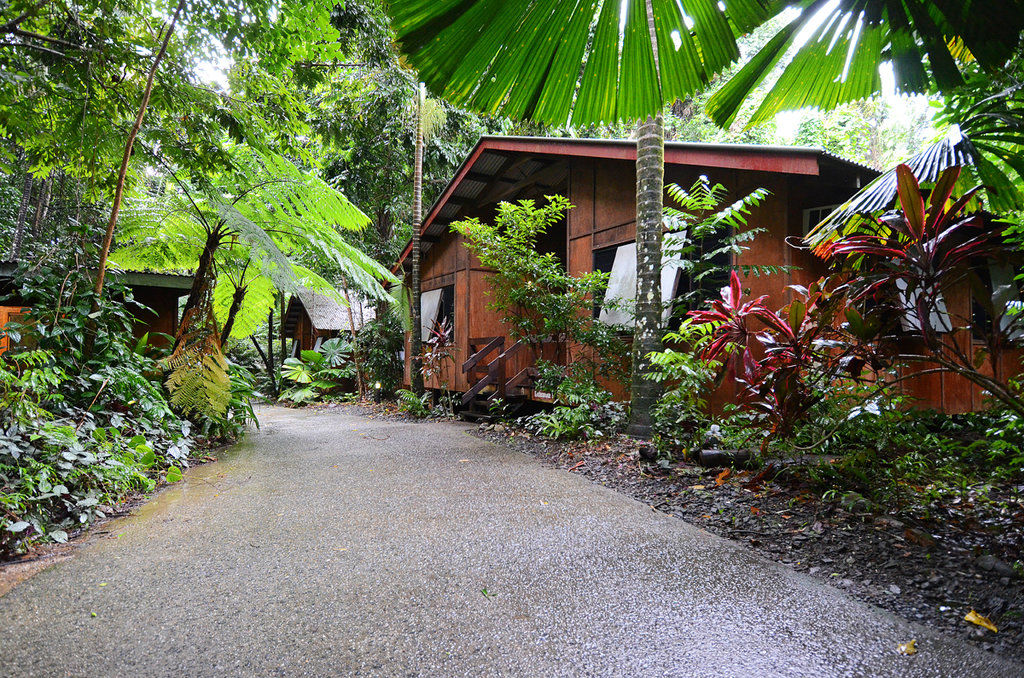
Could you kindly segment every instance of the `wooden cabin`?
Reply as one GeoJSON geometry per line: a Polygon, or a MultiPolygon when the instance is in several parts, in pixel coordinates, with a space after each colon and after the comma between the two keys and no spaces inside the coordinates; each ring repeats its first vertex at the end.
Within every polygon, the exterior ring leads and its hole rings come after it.
{"type": "Polygon", "coordinates": [[[348,295],[351,306],[345,306],[329,296],[308,289],[304,289],[292,295],[286,310],[283,331],[285,337],[291,339],[290,355],[295,358],[304,350],[318,350],[323,341],[360,328],[375,317],[375,307],[354,293],[348,295]]]}
{"type": "MultiPolygon", "coordinates": [[[[159,334],[165,334],[173,337],[177,331],[179,318],[179,300],[189,293],[192,283],[192,276],[167,273],[112,271],[107,275],[116,276],[130,289],[135,303],[130,306],[130,310],[135,317],[136,322],[133,332],[137,339],[148,333],[152,336],[151,341],[157,344],[162,343],[159,334]]],[[[0,262],[0,328],[10,320],[21,318],[26,306],[15,286],[16,262],[0,262]]],[[[8,348],[8,339],[5,335],[0,341],[0,353],[8,348]]]]}
{"type": "MultiPolygon", "coordinates": [[[[442,319],[452,326],[451,352],[455,357],[450,372],[427,381],[430,388],[443,386],[465,394],[467,403],[478,394],[548,399],[530,389],[530,369],[537,358],[529,349],[514,343],[496,313],[488,308],[488,273],[448,225],[469,217],[492,220],[497,202],[562,194],[574,205],[564,222],[552,227],[537,248],[557,255],[574,275],[600,269],[610,273],[609,293],[627,290],[635,270],[636,177],[635,173],[636,143],[630,140],[494,137],[482,137],[421,223],[421,314],[424,340],[442,319]]],[[[768,294],[772,306],[778,308],[792,300],[787,285],[811,283],[825,271],[822,262],[805,249],[794,247],[814,224],[878,175],[874,170],[816,148],[668,142],[665,146],[665,183],[689,187],[702,175],[728,189],[729,201],[762,187],[771,193],[751,214],[750,225],[766,229],[735,264],[793,266],[792,272],[745,280],[753,296],[768,294]]],[[[925,383],[906,382],[922,404],[958,412],[978,406],[970,388],[949,387],[950,375],[931,375],[925,383]]],[[[662,299],[671,301],[680,280],[665,270],[662,299]]],[[[410,274],[410,241],[392,270],[410,274]]],[[[726,383],[715,400],[734,400],[738,395],[738,385],[726,383]]],[[[627,385],[611,384],[615,397],[627,397],[627,385]]],[[[411,367],[406,342],[406,382],[411,367]]]]}

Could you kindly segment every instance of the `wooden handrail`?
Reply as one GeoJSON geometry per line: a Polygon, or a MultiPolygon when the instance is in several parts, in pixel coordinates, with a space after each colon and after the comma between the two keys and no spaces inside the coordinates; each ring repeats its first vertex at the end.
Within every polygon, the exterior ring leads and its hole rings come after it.
{"type": "Polygon", "coordinates": [[[483,358],[490,353],[504,344],[504,337],[494,337],[481,349],[472,355],[462,364],[461,370],[464,374],[472,371],[483,358]]]}
{"type": "Polygon", "coordinates": [[[525,345],[521,340],[518,341],[499,355],[497,359],[503,361],[508,359],[525,345]]]}
{"type": "Polygon", "coordinates": [[[510,389],[518,387],[534,379],[539,376],[539,372],[536,367],[530,366],[524,368],[514,376],[506,382],[506,388],[510,389]]]}
{"type": "Polygon", "coordinates": [[[461,400],[462,406],[468,405],[476,395],[489,385],[495,382],[498,375],[497,364],[490,368],[485,376],[475,384],[463,395],[461,400]]]}

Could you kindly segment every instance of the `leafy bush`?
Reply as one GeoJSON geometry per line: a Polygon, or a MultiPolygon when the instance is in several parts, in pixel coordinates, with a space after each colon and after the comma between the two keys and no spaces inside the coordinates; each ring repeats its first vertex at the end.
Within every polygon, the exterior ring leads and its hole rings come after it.
{"type": "Polygon", "coordinates": [[[297,404],[303,404],[322,399],[337,392],[342,388],[343,380],[352,379],[355,375],[355,367],[351,360],[351,344],[342,338],[334,338],[322,343],[319,351],[307,350],[300,352],[300,358],[289,358],[284,361],[282,372],[285,379],[296,385],[282,394],[282,399],[297,404]]]}
{"type": "Polygon", "coordinates": [[[1005,228],[1012,243],[1015,229],[983,212],[968,210],[981,185],[956,198],[952,197],[962,170],[955,166],[940,175],[926,197],[909,166],[901,165],[896,170],[900,209],[869,218],[819,244],[816,251],[849,274],[852,300],[862,304],[881,338],[888,340],[912,331],[919,338],[925,350],[902,353],[900,359],[934,365],[941,371],[953,373],[981,387],[1003,406],[1024,417],[1024,398],[1008,375],[1000,373],[1001,358],[1009,348],[1020,347],[1024,329],[1014,274],[1019,272],[1019,252],[1004,244],[1001,233],[1005,228]],[[974,309],[958,313],[955,304],[946,304],[945,294],[971,286],[973,301],[986,312],[979,315],[974,309]],[[956,332],[966,334],[968,341],[948,340],[956,332]],[[1006,279],[998,281],[996,271],[1001,271],[1006,279]],[[980,347],[972,339],[982,339],[980,347]]]}
{"type": "Polygon", "coordinates": [[[728,285],[709,309],[689,312],[693,324],[711,327],[711,337],[701,348],[701,356],[706,360],[728,359],[729,369],[743,389],[745,402],[759,416],[758,421],[766,429],[765,443],[775,438],[789,439],[796,426],[816,404],[854,384],[871,384],[881,391],[890,385],[879,373],[888,366],[883,355],[871,341],[877,328],[864,321],[856,310],[848,307],[844,291],[831,289],[828,279],[819,280],[809,288],[791,287],[798,298],[777,313],[766,306],[766,296],[745,300],[739,275],[733,271],[728,285]],[[844,312],[848,322],[840,326],[844,312]]]}
{"type": "Polygon", "coordinates": [[[396,393],[398,400],[398,407],[400,411],[416,418],[424,418],[430,415],[430,393],[427,392],[420,396],[407,389],[399,389],[396,393]]]}
{"type": "MultiPolygon", "coordinates": [[[[173,410],[163,386],[162,349],[145,338],[133,340],[134,320],[130,312],[131,293],[113,274],[105,296],[94,303],[90,272],[73,257],[57,257],[31,267],[24,263],[16,283],[28,310],[24,321],[6,326],[9,338],[35,348],[26,351],[14,346],[0,357],[0,557],[24,551],[35,541],[65,541],[73,531],[107,514],[107,506],[121,501],[128,493],[151,490],[159,480],[176,481],[197,449],[233,439],[253,417],[245,373],[233,370],[227,416],[215,420],[196,415],[191,422],[173,410]],[[92,351],[86,350],[87,338],[93,336],[92,351]]],[[[82,248],[88,252],[91,245],[87,239],[82,248]]]]}
{"type": "Polygon", "coordinates": [[[391,396],[402,382],[404,366],[399,356],[404,346],[404,334],[399,320],[392,311],[364,324],[358,333],[356,341],[361,358],[361,364],[364,371],[364,383],[371,385],[379,391],[382,396],[391,396]]]}
{"type": "Polygon", "coordinates": [[[665,342],[683,349],[666,348],[662,351],[650,354],[649,359],[653,370],[649,376],[668,387],[653,410],[653,442],[661,453],[670,455],[677,451],[686,456],[692,448],[704,442],[707,437],[707,429],[713,423],[707,411],[707,397],[720,366],[716,360],[704,360],[697,355],[710,336],[701,326],[687,322],[682,323],[678,332],[666,334],[665,342]]]}
{"type": "Polygon", "coordinates": [[[0,556],[20,552],[37,540],[66,541],[71,531],[105,515],[105,505],[117,502],[127,493],[152,489],[163,472],[169,480],[178,479],[195,445],[191,423],[174,416],[156,384],[141,376],[152,362],[140,357],[131,365],[114,366],[85,378],[69,376],[49,351],[36,350],[0,359],[0,399],[4,406],[0,412],[0,556]],[[76,390],[83,382],[95,384],[95,396],[85,401],[76,390]]]}
{"type": "Polygon", "coordinates": [[[622,403],[612,401],[610,392],[599,384],[592,373],[584,366],[572,365],[567,368],[545,361],[538,361],[539,376],[535,385],[536,389],[554,394],[556,405],[553,410],[525,417],[520,420],[524,427],[540,435],[556,439],[587,438],[603,437],[621,431],[626,425],[626,406],[622,403]]]}
{"type": "Polygon", "coordinates": [[[572,276],[553,253],[539,254],[537,242],[550,226],[563,219],[571,205],[565,197],[555,195],[545,197],[545,203],[538,207],[533,200],[499,203],[494,224],[485,224],[474,218],[452,224],[452,228],[464,236],[467,245],[485,267],[495,270],[489,278],[491,293],[490,307],[497,312],[513,338],[529,344],[540,358],[545,344],[553,344],[559,363],[584,365],[596,375],[622,377],[625,373],[626,344],[619,338],[627,328],[600,322],[593,316],[593,300],[603,298],[610,274],[598,271],[572,276]]]}

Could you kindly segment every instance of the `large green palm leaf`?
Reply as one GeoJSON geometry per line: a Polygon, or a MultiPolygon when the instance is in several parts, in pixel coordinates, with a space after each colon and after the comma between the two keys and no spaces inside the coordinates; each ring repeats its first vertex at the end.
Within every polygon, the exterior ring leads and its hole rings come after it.
{"type": "Polygon", "coordinates": [[[804,0],[801,12],[787,25],[709,100],[707,110],[711,118],[722,127],[731,124],[744,101],[775,67],[786,59],[791,59],[747,124],[753,126],[769,120],[780,111],[812,106],[826,111],[846,102],[870,97],[881,92],[880,65],[889,61],[892,65],[897,90],[908,93],[945,92],[965,83],[962,70],[972,59],[989,72],[1002,68],[1018,45],[1024,25],[1024,3],[1020,0],[804,0]]]}
{"type": "Polygon", "coordinates": [[[962,84],[961,65],[974,58],[984,69],[999,69],[1012,54],[1024,25],[1023,0],[803,0],[792,4],[775,0],[651,0],[660,70],[656,69],[644,0],[391,0],[389,7],[402,49],[432,91],[454,103],[475,110],[555,124],[645,119],[668,103],[702,89],[712,77],[739,57],[735,36],[749,31],[793,4],[801,11],[709,101],[708,112],[718,125],[731,125],[742,103],[778,64],[789,62],[749,123],[769,121],[778,111],[810,106],[828,110],[844,102],[870,97],[880,91],[879,65],[891,61],[900,92],[945,91],[962,84]]]}
{"type": "Polygon", "coordinates": [[[735,37],[756,27],[777,11],[775,0],[651,0],[660,70],[656,66],[644,0],[520,0],[392,0],[389,6],[403,51],[432,91],[454,103],[480,111],[556,124],[606,122],[644,119],[660,111],[664,104],[698,91],[716,73],[739,57],[735,37]]]}

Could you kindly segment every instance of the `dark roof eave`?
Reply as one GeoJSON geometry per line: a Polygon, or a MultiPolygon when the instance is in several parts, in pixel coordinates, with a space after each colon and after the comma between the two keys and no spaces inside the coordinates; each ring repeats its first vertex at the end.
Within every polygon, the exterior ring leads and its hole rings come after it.
{"type": "MultiPolygon", "coordinates": [[[[437,200],[433,203],[419,227],[421,235],[433,224],[440,210],[451,196],[463,176],[486,150],[589,157],[607,157],[626,160],[630,154],[635,158],[636,141],[631,139],[609,139],[511,136],[483,135],[458,169],[437,200]],[[602,148],[608,150],[615,149],[611,155],[586,150],[602,148]],[[548,145],[549,149],[537,148],[548,145]]],[[[683,152],[731,153],[745,155],[813,156],[818,159],[845,166],[852,170],[878,175],[877,170],[815,147],[744,144],[721,144],[697,142],[666,142],[666,164],[689,164],[672,162],[671,156],[683,152]]],[[[411,237],[390,270],[395,274],[403,267],[403,263],[411,253],[412,243],[411,237]]]]}

